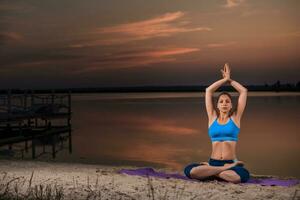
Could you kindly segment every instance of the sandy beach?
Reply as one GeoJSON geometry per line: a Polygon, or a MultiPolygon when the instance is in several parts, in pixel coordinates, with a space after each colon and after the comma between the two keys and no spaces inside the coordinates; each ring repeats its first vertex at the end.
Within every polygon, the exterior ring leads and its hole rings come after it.
{"type": "MultiPolygon", "coordinates": [[[[170,199],[174,200],[189,199],[268,199],[299,199],[300,195],[300,184],[291,187],[273,186],[265,186],[249,184],[250,185],[242,185],[216,181],[204,182],[194,182],[177,179],[164,179],[152,177],[143,177],[117,173],[121,169],[134,169],[137,167],[129,166],[124,166],[118,167],[97,165],[70,163],[60,163],[33,161],[0,160],[0,199],[5,199],[18,196],[20,198],[26,199],[30,198],[37,199],[170,199]]],[[[177,173],[173,171],[168,171],[161,169],[154,169],[172,173],[177,173]]]]}

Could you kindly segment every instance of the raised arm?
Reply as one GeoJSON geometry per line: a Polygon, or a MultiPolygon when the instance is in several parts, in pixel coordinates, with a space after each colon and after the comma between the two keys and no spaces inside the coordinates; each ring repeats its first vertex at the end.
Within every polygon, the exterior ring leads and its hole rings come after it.
{"type": "Polygon", "coordinates": [[[213,112],[216,112],[213,105],[213,94],[217,89],[228,81],[227,77],[217,81],[213,83],[213,84],[206,88],[205,96],[205,100],[206,110],[209,118],[211,118],[213,117],[215,113],[213,112]]]}
{"type": "Polygon", "coordinates": [[[248,92],[247,88],[244,87],[239,83],[231,79],[228,80],[231,85],[239,92],[238,104],[237,107],[236,116],[238,119],[239,121],[241,118],[243,113],[246,106],[247,96],[247,90],[248,92]]]}

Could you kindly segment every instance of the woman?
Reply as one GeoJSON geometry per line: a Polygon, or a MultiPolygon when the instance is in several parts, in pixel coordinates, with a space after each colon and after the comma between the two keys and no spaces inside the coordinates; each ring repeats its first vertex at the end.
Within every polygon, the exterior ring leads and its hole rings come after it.
{"type": "Polygon", "coordinates": [[[236,145],[238,138],[238,134],[240,130],[240,121],[246,105],[247,95],[247,89],[237,82],[230,78],[230,67],[226,63],[222,71],[223,79],[215,82],[206,89],[205,98],[206,108],[208,116],[209,122],[208,124],[209,128],[208,132],[212,142],[212,152],[208,164],[207,162],[197,163],[193,163],[185,167],[184,171],[186,176],[193,179],[206,180],[216,179],[236,183],[246,182],[249,178],[249,171],[243,167],[244,163],[241,161],[237,161],[236,156],[236,145]],[[223,92],[218,96],[217,105],[217,109],[214,109],[213,98],[213,93],[223,84],[227,83],[228,81],[239,93],[238,103],[236,111],[233,112],[232,99],[229,93],[223,92]]]}

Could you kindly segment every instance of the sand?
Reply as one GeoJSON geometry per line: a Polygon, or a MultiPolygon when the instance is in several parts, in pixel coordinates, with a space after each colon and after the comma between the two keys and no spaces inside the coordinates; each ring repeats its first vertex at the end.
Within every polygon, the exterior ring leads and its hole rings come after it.
{"type": "MultiPolygon", "coordinates": [[[[64,199],[170,199],[174,200],[197,199],[222,199],[226,200],[237,199],[300,199],[300,184],[290,187],[252,185],[254,184],[242,185],[218,181],[204,182],[192,182],[184,180],[174,179],[163,179],[159,178],[134,176],[117,173],[121,169],[132,169],[137,168],[132,166],[124,166],[118,167],[99,165],[95,165],[72,163],[59,163],[34,161],[0,160],[0,199],[17,196],[26,199],[30,197],[37,199],[45,199],[49,198],[64,199]]],[[[164,169],[154,169],[158,171],[164,169]]]]}

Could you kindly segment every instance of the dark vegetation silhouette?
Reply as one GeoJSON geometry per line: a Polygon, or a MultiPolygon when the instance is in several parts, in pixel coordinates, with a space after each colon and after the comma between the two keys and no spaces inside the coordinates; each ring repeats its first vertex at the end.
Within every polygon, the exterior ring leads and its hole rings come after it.
{"type": "MultiPolygon", "coordinates": [[[[54,91],[57,93],[65,93],[69,92],[74,93],[88,93],[119,92],[198,92],[204,92],[207,86],[208,85],[175,85],[171,86],[139,86],[117,87],[96,87],[76,88],[54,89],[55,88],[47,89],[34,89],[34,88],[27,90],[15,88],[11,88],[5,89],[0,90],[0,94],[7,94],[8,90],[10,90],[10,92],[15,94],[27,92],[34,90],[35,93],[50,93],[54,91]]],[[[288,83],[282,84],[280,80],[278,80],[272,84],[265,83],[261,85],[246,85],[245,87],[250,91],[263,91],[284,92],[300,92],[300,80],[296,84],[292,83],[288,83]]],[[[235,91],[230,85],[226,85],[219,88],[219,90],[226,91],[235,91]]]]}

